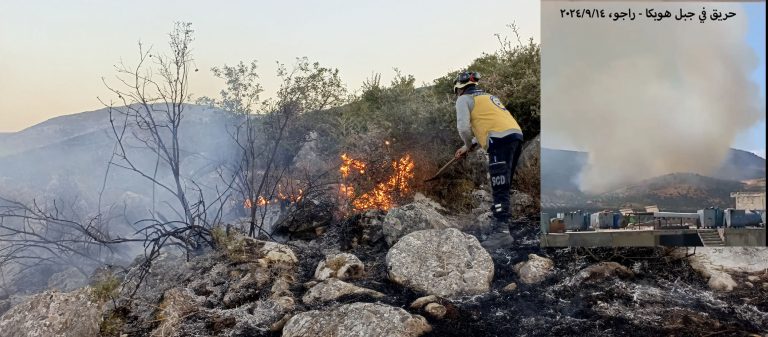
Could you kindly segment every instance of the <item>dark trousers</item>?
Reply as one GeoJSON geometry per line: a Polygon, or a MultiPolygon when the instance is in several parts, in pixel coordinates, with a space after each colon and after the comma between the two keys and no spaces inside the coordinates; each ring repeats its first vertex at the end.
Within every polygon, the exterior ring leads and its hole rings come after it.
{"type": "Polygon", "coordinates": [[[490,138],[487,152],[489,156],[489,169],[493,200],[492,210],[494,218],[499,221],[506,222],[511,218],[510,207],[510,188],[516,166],[522,150],[522,137],[518,134],[513,134],[500,138],[490,138]]]}

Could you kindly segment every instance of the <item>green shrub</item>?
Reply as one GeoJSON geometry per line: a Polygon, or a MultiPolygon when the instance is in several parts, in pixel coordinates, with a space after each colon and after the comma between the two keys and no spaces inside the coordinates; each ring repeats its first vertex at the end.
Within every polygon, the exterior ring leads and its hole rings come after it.
{"type": "Polygon", "coordinates": [[[110,273],[102,276],[101,279],[92,285],[92,292],[91,294],[94,301],[102,303],[108,301],[117,297],[118,293],[118,289],[120,285],[120,281],[117,277],[110,273]]]}

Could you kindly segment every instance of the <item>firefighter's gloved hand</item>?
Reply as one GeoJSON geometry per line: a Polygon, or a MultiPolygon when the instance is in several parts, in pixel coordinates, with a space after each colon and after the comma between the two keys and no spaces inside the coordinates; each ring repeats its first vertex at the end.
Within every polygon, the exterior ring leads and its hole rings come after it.
{"type": "Polygon", "coordinates": [[[467,156],[468,150],[466,146],[463,146],[457,150],[455,154],[455,159],[461,159],[467,156]]]}

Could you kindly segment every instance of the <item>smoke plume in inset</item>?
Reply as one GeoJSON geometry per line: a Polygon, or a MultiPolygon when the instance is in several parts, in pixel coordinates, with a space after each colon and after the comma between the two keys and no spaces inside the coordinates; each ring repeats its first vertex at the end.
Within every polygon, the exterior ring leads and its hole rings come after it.
{"type": "Polygon", "coordinates": [[[715,3],[696,4],[628,3],[618,6],[600,2],[542,2],[542,139],[545,147],[574,148],[589,152],[589,162],[581,173],[580,188],[586,192],[601,192],[643,179],[674,172],[691,172],[708,175],[720,166],[737,134],[753,125],[765,116],[765,107],[760,96],[758,85],[749,79],[757,64],[757,57],[746,41],[747,17],[745,10],[738,5],[715,3]],[[676,21],[673,16],[658,22],[642,17],[632,21],[560,18],[560,8],[605,8],[606,12],[628,10],[641,11],[650,8],[678,13],[680,9],[697,13],[693,21],[676,21]],[[699,22],[698,15],[703,11],[735,12],[736,16],[724,21],[699,22]]]}

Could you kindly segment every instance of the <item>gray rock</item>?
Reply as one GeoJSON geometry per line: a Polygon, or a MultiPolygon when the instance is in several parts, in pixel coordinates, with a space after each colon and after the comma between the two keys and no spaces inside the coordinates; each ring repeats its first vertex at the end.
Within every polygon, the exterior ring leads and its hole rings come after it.
{"type": "Polygon", "coordinates": [[[235,330],[246,331],[254,329],[262,329],[276,324],[287,314],[295,309],[295,299],[285,296],[281,298],[261,300],[250,306],[250,313],[246,315],[238,316],[238,323],[235,330]]]}
{"type": "Polygon", "coordinates": [[[220,250],[193,258],[188,262],[175,260],[159,261],[148,276],[137,294],[138,300],[131,303],[130,312],[138,317],[135,321],[127,322],[129,330],[156,329],[156,336],[183,336],[214,335],[229,336],[251,335],[256,331],[267,331],[295,308],[295,300],[290,290],[295,281],[298,260],[291,248],[285,245],[257,240],[240,236],[227,239],[220,250]]]}
{"type": "Polygon", "coordinates": [[[69,268],[61,272],[53,274],[48,280],[48,289],[56,289],[63,292],[69,292],[82,287],[88,284],[88,277],[75,268],[69,268]]]}
{"type": "Polygon", "coordinates": [[[306,294],[302,297],[302,301],[307,304],[312,304],[337,300],[339,298],[346,295],[366,295],[377,298],[385,297],[383,293],[376,291],[364,288],[333,278],[330,278],[314,286],[306,292],[306,294]]]}
{"type": "Polygon", "coordinates": [[[334,255],[326,256],[326,258],[318,264],[314,276],[317,280],[325,280],[329,278],[336,278],[342,280],[354,278],[359,278],[364,276],[364,265],[361,260],[354,255],[349,253],[341,253],[334,255]]]}
{"type": "Polygon", "coordinates": [[[490,205],[493,201],[493,198],[491,193],[485,190],[477,189],[472,192],[472,196],[474,201],[479,204],[486,203],[490,206],[490,205]]]}
{"type": "Polygon", "coordinates": [[[180,317],[179,323],[174,328],[163,331],[156,330],[152,336],[173,337],[202,336],[252,336],[256,332],[279,331],[290,312],[294,310],[295,304],[293,298],[287,297],[261,300],[254,303],[231,309],[211,308],[198,307],[188,311],[188,315],[180,317]]]}
{"type": "Polygon", "coordinates": [[[283,329],[283,337],[313,336],[318,337],[410,337],[420,336],[432,329],[424,317],[411,314],[402,309],[381,304],[367,303],[354,303],[340,306],[331,310],[321,311],[315,310],[298,314],[292,317],[285,325],[283,329]]]}
{"type": "Polygon", "coordinates": [[[391,209],[385,217],[382,226],[382,231],[387,242],[390,247],[402,237],[409,233],[425,229],[443,229],[451,227],[450,223],[443,215],[439,213],[427,203],[413,203],[391,209]]]}
{"type": "Polygon", "coordinates": [[[447,211],[444,207],[437,202],[433,200],[421,193],[418,192],[414,194],[413,198],[413,202],[416,203],[420,203],[433,209],[443,212],[447,211]]]}
{"type": "Polygon", "coordinates": [[[540,134],[534,138],[530,140],[525,143],[519,159],[517,168],[519,169],[532,164],[536,160],[538,160],[541,152],[540,139],[540,134]]]}
{"type": "Polygon", "coordinates": [[[15,306],[23,302],[27,299],[28,295],[12,295],[7,298],[0,300],[0,316],[15,306]]]}
{"type": "Polygon", "coordinates": [[[768,269],[768,249],[764,249],[760,247],[724,247],[720,248],[712,247],[700,247],[696,250],[696,254],[689,255],[687,248],[680,248],[672,251],[673,256],[686,259],[692,268],[701,274],[707,281],[709,287],[714,290],[727,292],[732,290],[739,285],[734,281],[733,276],[741,276],[745,274],[762,272],[768,269]]]}
{"type": "MultiPolygon", "coordinates": [[[[244,301],[257,295],[262,288],[270,281],[270,276],[269,272],[262,269],[254,269],[254,270],[246,273],[243,277],[232,280],[227,288],[221,287],[225,292],[221,302],[224,308],[232,308],[241,305],[244,301]]],[[[209,288],[215,289],[219,288],[214,285],[209,288]]]]}
{"type": "MultiPolygon", "coordinates": [[[[476,216],[473,224],[468,228],[477,230],[482,233],[488,233],[492,232],[493,226],[493,219],[492,212],[487,208],[482,212],[478,212],[479,215],[476,216]]],[[[474,213],[477,209],[473,210],[473,214],[474,213]]]]}
{"type": "Polygon", "coordinates": [[[471,211],[471,215],[479,217],[488,214],[488,215],[492,214],[490,212],[493,201],[491,193],[485,190],[477,189],[472,192],[471,194],[473,202],[473,208],[471,211]]]}
{"type": "Polygon", "coordinates": [[[30,297],[24,302],[17,305],[0,317],[0,330],[3,336],[26,337],[99,337],[99,326],[102,319],[102,310],[103,304],[95,302],[91,293],[91,288],[87,287],[68,293],[63,293],[55,291],[47,291],[30,297]]]}
{"type": "Polygon", "coordinates": [[[514,282],[512,282],[506,286],[502,289],[502,292],[511,293],[517,290],[518,287],[516,283],[514,282]]]}
{"type": "Polygon", "coordinates": [[[367,245],[372,246],[384,238],[384,235],[382,230],[383,222],[386,212],[379,210],[370,210],[360,215],[360,219],[353,224],[355,230],[348,234],[350,237],[350,243],[352,247],[356,247],[359,245],[367,245]]]}
{"type": "Polygon", "coordinates": [[[510,197],[511,202],[510,207],[511,212],[513,217],[517,217],[529,215],[538,213],[539,207],[531,196],[525,193],[519,191],[513,190],[510,197]]]}
{"type": "Polygon", "coordinates": [[[386,256],[386,261],[389,279],[396,283],[427,294],[432,294],[447,298],[454,298],[466,295],[473,295],[487,292],[490,288],[490,283],[493,279],[494,267],[491,257],[479,243],[476,238],[453,228],[439,230],[425,230],[413,232],[400,239],[389,251],[386,256]]]}
{"type": "Polygon", "coordinates": [[[630,278],[634,276],[634,272],[628,268],[616,262],[600,262],[583,269],[572,278],[568,283],[571,286],[576,286],[585,283],[597,282],[611,277],[626,278],[630,278]]]}
{"type": "Polygon", "coordinates": [[[711,271],[709,275],[710,277],[707,284],[713,290],[728,292],[732,290],[737,287],[737,283],[733,279],[731,275],[727,273],[718,271],[711,271]]]}
{"type": "Polygon", "coordinates": [[[493,251],[497,249],[511,248],[514,244],[514,240],[509,232],[496,232],[489,235],[485,239],[480,245],[489,251],[493,251]]]}
{"type": "Polygon", "coordinates": [[[290,314],[286,314],[281,319],[274,323],[270,326],[270,331],[273,332],[277,332],[281,331],[287,322],[294,315],[290,314]]]}
{"type": "Polygon", "coordinates": [[[286,275],[281,276],[283,277],[279,277],[274,281],[270,291],[271,291],[271,297],[274,298],[285,296],[293,297],[293,293],[289,290],[291,286],[295,281],[286,275]]]}
{"type": "Polygon", "coordinates": [[[420,309],[426,305],[430,303],[441,301],[439,297],[434,295],[427,295],[429,296],[424,296],[417,299],[411,303],[410,308],[413,309],[420,309]]]}
{"type": "Polygon", "coordinates": [[[554,272],[554,265],[552,260],[533,254],[529,254],[529,260],[525,262],[520,262],[514,266],[514,270],[518,275],[523,283],[530,284],[541,282],[554,272]]]}
{"type": "Polygon", "coordinates": [[[447,308],[444,306],[438,303],[430,303],[425,306],[424,311],[430,316],[437,319],[441,319],[445,316],[447,312],[447,308]]]}

